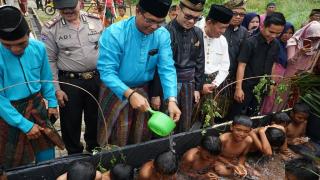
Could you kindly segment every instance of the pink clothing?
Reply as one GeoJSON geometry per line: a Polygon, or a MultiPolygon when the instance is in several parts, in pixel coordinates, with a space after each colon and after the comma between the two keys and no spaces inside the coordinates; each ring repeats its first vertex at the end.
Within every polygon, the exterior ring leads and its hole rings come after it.
{"type": "Polygon", "coordinates": [[[262,14],[260,16],[260,31],[263,30],[264,26],[264,21],[266,17],[266,13],[262,14]]]}
{"type": "MultiPolygon", "coordinates": [[[[320,27],[320,23],[316,21],[313,21],[308,24],[299,30],[287,41],[288,57],[288,66],[285,75],[285,77],[291,77],[298,73],[309,70],[311,67],[313,63],[313,56],[315,53],[315,51],[307,53],[302,52],[303,44],[303,39],[314,37],[316,37],[320,38],[320,27]]],[[[312,43],[313,49],[317,49],[319,45],[320,41],[320,39],[318,39],[312,43]]]]}
{"type": "MultiPolygon", "coordinates": [[[[279,107],[278,108],[278,104],[275,103],[276,95],[277,95],[274,91],[272,94],[265,97],[263,103],[261,107],[261,114],[267,114],[271,112],[278,111],[279,107]]],[[[273,75],[275,75],[284,76],[286,69],[280,64],[276,63],[276,64],[273,70],[273,75]]],[[[282,78],[278,77],[280,78],[274,78],[274,79],[277,84],[281,82],[282,80],[282,78]]]]}
{"type": "Polygon", "coordinates": [[[21,12],[25,15],[27,13],[28,9],[27,10],[28,2],[27,0],[19,0],[18,2],[21,12]]]}
{"type": "MultiPolygon", "coordinates": [[[[303,72],[309,71],[314,62],[316,53],[316,49],[318,48],[320,41],[320,23],[316,21],[313,21],[308,24],[296,32],[287,42],[287,47],[288,63],[287,68],[284,74],[284,76],[286,79],[303,72]],[[314,50],[310,52],[306,53],[302,50],[303,46],[303,39],[309,38],[311,37],[318,37],[318,40],[313,40],[312,47],[314,50]]],[[[289,96],[290,92],[294,92],[294,89],[289,89],[287,93],[283,94],[281,97],[283,101],[282,103],[276,106],[273,106],[273,111],[279,111],[285,107],[290,107],[289,102],[289,96]]],[[[300,95],[296,93],[292,93],[297,97],[293,97],[293,101],[296,101],[298,96],[300,95]]]]}

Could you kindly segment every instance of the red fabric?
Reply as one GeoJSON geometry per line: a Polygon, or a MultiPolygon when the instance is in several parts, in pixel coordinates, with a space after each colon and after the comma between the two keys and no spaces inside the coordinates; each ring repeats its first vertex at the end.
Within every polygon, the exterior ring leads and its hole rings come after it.
{"type": "Polygon", "coordinates": [[[27,11],[27,0],[20,0],[19,5],[21,11],[24,15],[27,11]]]}

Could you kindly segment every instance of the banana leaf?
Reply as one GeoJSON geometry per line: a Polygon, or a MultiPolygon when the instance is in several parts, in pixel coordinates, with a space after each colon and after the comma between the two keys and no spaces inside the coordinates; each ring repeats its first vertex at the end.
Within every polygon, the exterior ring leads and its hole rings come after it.
{"type": "Polygon", "coordinates": [[[314,99],[304,96],[301,96],[301,99],[310,106],[312,111],[314,112],[316,116],[320,117],[320,106],[316,104],[318,104],[318,102],[316,101],[314,101],[314,99]]]}

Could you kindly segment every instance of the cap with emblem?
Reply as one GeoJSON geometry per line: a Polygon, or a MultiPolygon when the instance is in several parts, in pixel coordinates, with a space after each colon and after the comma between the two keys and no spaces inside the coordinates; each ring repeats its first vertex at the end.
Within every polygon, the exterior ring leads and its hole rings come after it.
{"type": "Polygon", "coordinates": [[[53,0],[54,7],[57,9],[71,8],[75,8],[77,6],[78,2],[78,0],[53,0]]]}
{"type": "Polygon", "coordinates": [[[163,18],[167,16],[167,14],[172,2],[172,0],[140,0],[139,3],[138,3],[141,8],[147,12],[159,18],[163,18]]]}
{"type": "Polygon", "coordinates": [[[207,18],[210,19],[215,20],[221,23],[225,24],[229,23],[231,19],[233,16],[233,12],[229,9],[221,5],[218,5],[212,4],[207,18]]]}
{"type": "Polygon", "coordinates": [[[181,0],[180,3],[190,9],[194,11],[200,12],[203,11],[205,2],[205,0],[181,0]]]}
{"type": "Polygon", "coordinates": [[[225,4],[224,2],[224,6],[230,9],[242,9],[246,10],[246,1],[244,0],[231,0],[227,1],[225,4]]]}
{"type": "Polygon", "coordinates": [[[0,7],[0,38],[4,40],[7,40],[12,41],[17,40],[23,37],[30,32],[30,30],[28,24],[23,16],[20,11],[20,10],[15,7],[11,6],[2,6],[4,7],[0,7]]]}

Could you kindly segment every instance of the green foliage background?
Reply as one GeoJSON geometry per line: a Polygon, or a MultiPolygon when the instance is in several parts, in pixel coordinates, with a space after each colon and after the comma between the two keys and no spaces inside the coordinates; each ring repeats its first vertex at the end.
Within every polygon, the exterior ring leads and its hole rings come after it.
{"type": "MultiPolygon", "coordinates": [[[[276,0],[272,1],[268,0],[247,0],[247,12],[256,12],[260,14],[264,13],[266,4],[270,2],[275,2],[277,5],[277,11],[284,13],[284,14],[286,18],[289,22],[293,23],[296,29],[299,29],[302,23],[308,20],[309,15],[312,9],[319,8],[320,8],[320,0],[276,0]]],[[[206,6],[205,13],[206,15],[208,11],[212,3],[213,4],[222,4],[227,0],[206,0],[206,6]]],[[[174,4],[178,4],[179,0],[174,0],[174,4]]]]}

